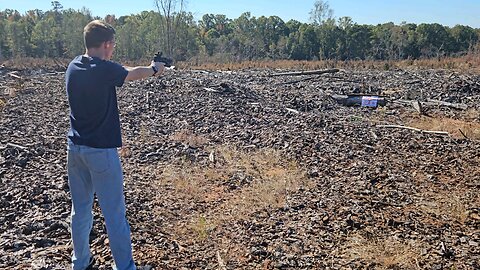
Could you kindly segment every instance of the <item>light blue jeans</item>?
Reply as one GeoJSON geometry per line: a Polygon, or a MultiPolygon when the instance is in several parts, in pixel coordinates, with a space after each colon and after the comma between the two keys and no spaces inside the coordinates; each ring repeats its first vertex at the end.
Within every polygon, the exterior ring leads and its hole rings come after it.
{"type": "Polygon", "coordinates": [[[129,225],[126,216],[125,201],[123,191],[123,175],[119,156],[116,148],[108,149],[101,149],[78,145],[69,142],[67,160],[68,178],[72,200],[71,219],[71,232],[73,244],[72,269],[84,270],[88,265],[91,256],[89,242],[89,235],[92,228],[93,220],[92,207],[95,193],[98,199],[100,207],[104,216],[111,250],[117,270],[135,270],[135,265],[133,260],[129,225]]]}

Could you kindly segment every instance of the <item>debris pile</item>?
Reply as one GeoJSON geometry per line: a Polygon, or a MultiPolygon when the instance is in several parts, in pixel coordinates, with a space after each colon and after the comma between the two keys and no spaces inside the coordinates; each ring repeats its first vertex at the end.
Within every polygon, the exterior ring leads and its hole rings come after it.
{"type": "MultiPolygon", "coordinates": [[[[173,71],[162,78],[128,83],[118,91],[124,146],[120,151],[124,170],[128,218],[131,224],[135,258],[140,263],[149,263],[160,269],[347,269],[369,268],[424,269],[480,269],[480,125],[480,79],[478,75],[439,70],[343,71],[322,74],[278,75],[281,71],[265,70],[221,71],[173,71]],[[388,101],[381,107],[348,107],[337,103],[331,96],[353,94],[381,97],[388,101]],[[460,127],[425,127],[414,121],[425,118],[430,122],[448,120],[465,124],[460,127]],[[451,132],[461,129],[465,136],[456,136],[451,132]]],[[[63,269],[68,265],[71,249],[69,230],[70,200],[66,172],[66,134],[68,127],[68,109],[62,73],[1,73],[0,84],[0,269],[63,269]]],[[[109,269],[112,260],[100,210],[95,204],[91,241],[97,269],[109,269]]]]}

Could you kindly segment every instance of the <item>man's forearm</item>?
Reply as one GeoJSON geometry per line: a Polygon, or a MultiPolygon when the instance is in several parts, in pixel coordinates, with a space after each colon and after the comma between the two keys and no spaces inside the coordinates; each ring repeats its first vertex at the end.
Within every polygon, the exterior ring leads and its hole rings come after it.
{"type": "Polygon", "coordinates": [[[125,80],[128,81],[138,80],[146,78],[151,76],[155,73],[154,72],[151,66],[138,66],[136,67],[125,67],[125,68],[128,72],[128,74],[125,80]]]}

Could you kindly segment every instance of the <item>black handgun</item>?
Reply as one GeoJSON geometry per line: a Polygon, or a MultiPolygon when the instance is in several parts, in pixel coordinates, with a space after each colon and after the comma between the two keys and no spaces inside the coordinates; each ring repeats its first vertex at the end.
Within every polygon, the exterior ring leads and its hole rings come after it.
{"type": "Polygon", "coordinates": [[[155,62],[159,62],[164,63],[164,66],[167,67],[171,67],[173,63],[173,59],[165,57],[162,57],[162,52],[157,52],[154,57],[153,61],[155,62]]]}

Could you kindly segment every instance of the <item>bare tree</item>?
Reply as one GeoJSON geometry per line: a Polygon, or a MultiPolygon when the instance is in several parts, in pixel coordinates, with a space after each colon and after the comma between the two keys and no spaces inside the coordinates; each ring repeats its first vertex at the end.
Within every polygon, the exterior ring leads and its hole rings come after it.
{"type": "Polygon", "coordinates": [[[167,54],[173,55],[174,48],[178,26],[186,4],[186,0],[154,0],[154,3],[160,15],[161,21],[161,37],[165,42],[164,44],[167,54]]]}
{"type": "Polygon", "coordinates": [[[320,25],[329,20],[333,18],[333,11],[330,7],[328,1],[320,0],[316,0],[314,4],[314,6],[310,13],[310,19],[313,24],[320,25]]]}

